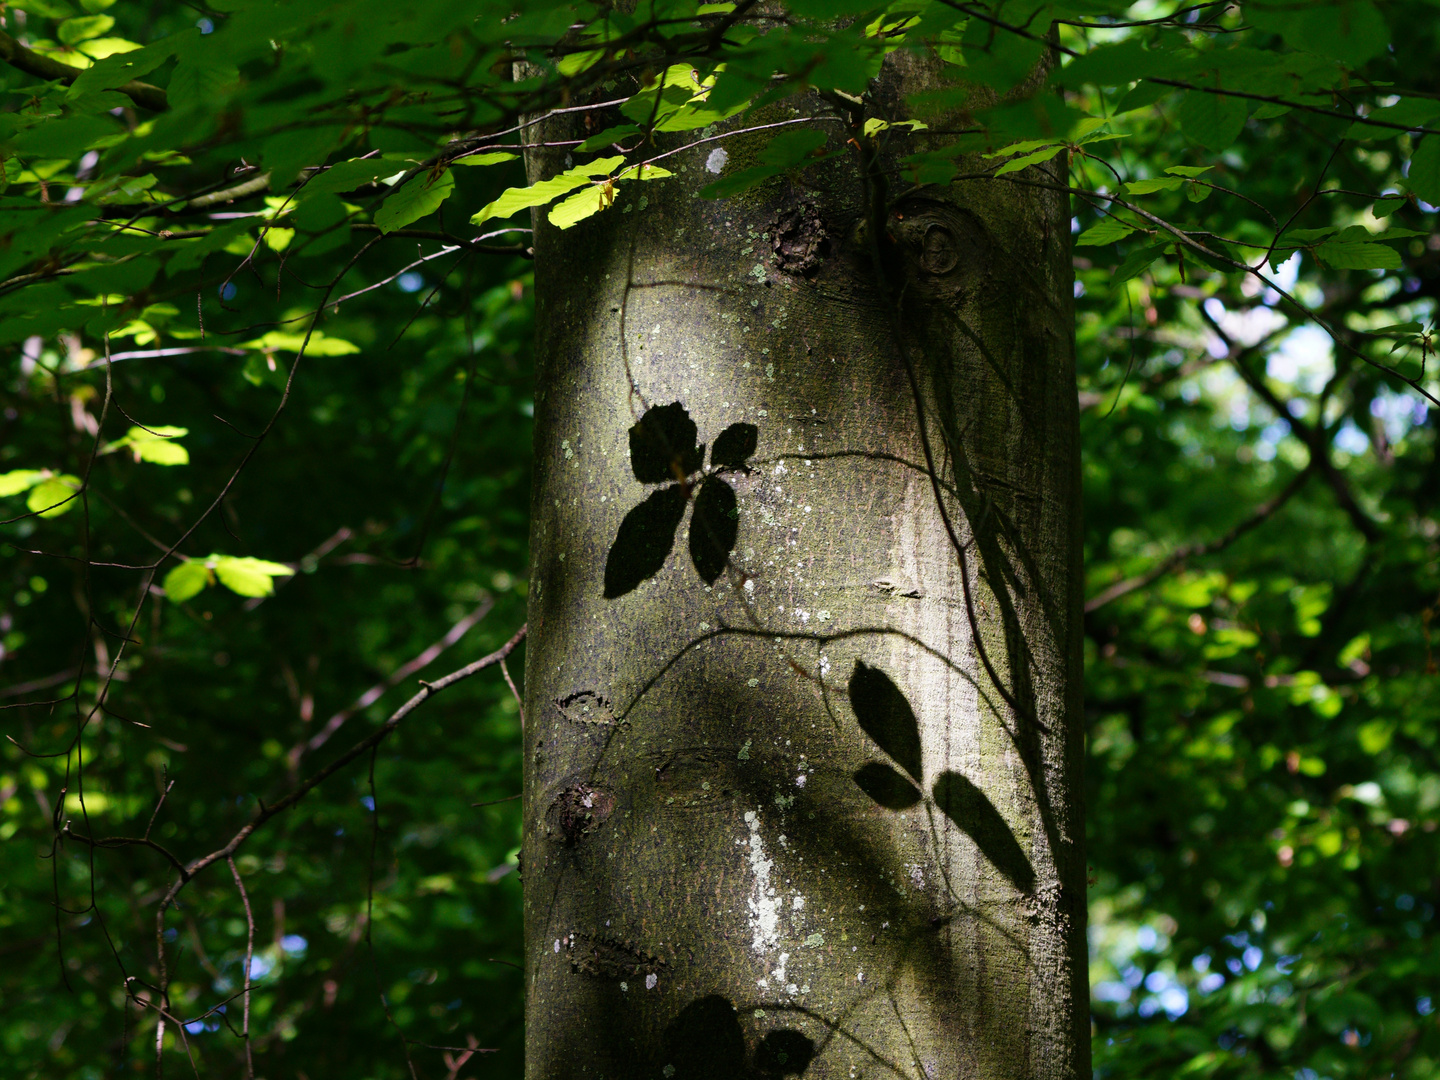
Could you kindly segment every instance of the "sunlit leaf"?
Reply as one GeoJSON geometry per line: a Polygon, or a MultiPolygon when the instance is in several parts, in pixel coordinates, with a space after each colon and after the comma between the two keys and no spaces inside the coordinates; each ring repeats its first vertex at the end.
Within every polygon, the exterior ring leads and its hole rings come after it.
{"type": "Polygon", "coordinates": [[[386,233],[402,228],[436,211],[454,189],[454,181],[448,169],[436,177],[424,172],[412,178],[399,190],[390,195],[375,215],[375,223],[386,233]]]}
{"type": "Polygon", "coordinates": [[[167,598],[176,603],[181,603],[200,593],[212,580],[211,572],[203,560],[191,560],[181,563],[170,570],[163,579],[163,585],[167,598]]]}
{"type": "Polygon", "coordinates": [[[1106,217],[1079,236],[1075,242],[1076,246],[1099,246],[1115,242],[1131,234],[1136,230],[1113,217],[1106,217]]]}
{"type": "Polygon", "coordinates": [[[261,597],[271,595],[274,591],[274,581],[276,577],[293,575],[293,569],[282,564],[250,557],[211,556],[209,562],[213,564],[215,574],[221,583],[239,595],[250,597],[261,597]]]}
{"type": "Polygon", "coordinates": [[[67,474],[58,474],[41,480],[31,488],[26,501],[27,509],[38,514],[42,518],[53,518],[66,513],[80,505],[78,494],[82,486],[79,477],[67,474]]]}
{"type": "Polygon", "coordinates": [[[28,490],[47,476],[47,473],[41,470],[21,469],[0,474],[0,497],[11,496],[28,490]]]}

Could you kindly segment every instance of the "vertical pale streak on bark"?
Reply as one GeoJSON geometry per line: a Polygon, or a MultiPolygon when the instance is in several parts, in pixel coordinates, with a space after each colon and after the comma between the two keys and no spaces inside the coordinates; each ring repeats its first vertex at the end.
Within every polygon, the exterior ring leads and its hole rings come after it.
{"type": "MultiPolygon", "coordinates": [[[[1080,803],[1078,489],[1068,208],[1062,195],[992,182],[916,192],[895,203],[884,258],[897,310],[886,310],[863,233],[863,187],[852,165],[827,165],[731,200],[700,200],[712,144],[668,158],[676,179],[621,187],[613,209],[562,233],[536,214],[538,341],[530,642],[527,653],[524,848],[529,1080],[803,1076],[1076,1080],[1089,1074],[1080,803]],[[707,589],[687,555],[688,511],[664,568],[623,597],[603,599],[604,566],[623,517],[654,490],[631,475],[626,431],[647,406],[683,402],[706,445],[737,421],[760,429],[751,472],[726,474],[738,494],[739,538],[727,572],[707,589]],[[861,730],[846,691],[857,660],[891,678],[918,717],[924,801],[900,810],[879,806],[852,778],[867,763],[901,766],[861,730]],[[997,690],[981,661],[952,548],[925,467],[910,373],[918,386],[947,507],[963,544],[981,643],[1005,690],[997,690]],[[828,245],[820,265],[802,274],[803,251],[777,257],[772,242],[809,209],[823,222],[828,245]],[[981,796],[950,803],[958,825],[929,797],[943,773],[963,776],[981,796]]],[[[746,166],[764,139],[729,140],[725,173],[746,166]]],[[[530,158],[532,180],[564,168],[563,151],[530,158]]],[[[583,134],[553,125],[546,139],[583,134]]]]}

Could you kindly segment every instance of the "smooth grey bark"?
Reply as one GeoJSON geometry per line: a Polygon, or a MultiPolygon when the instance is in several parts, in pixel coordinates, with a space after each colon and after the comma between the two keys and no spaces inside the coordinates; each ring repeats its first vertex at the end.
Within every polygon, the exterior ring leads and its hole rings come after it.
{"type": "MultiPolygon", "coordinates": [[[[562,232],[535,215],[538,360],[524,783],[527,1069],[530,1080],[731,1077],[1081,1078],[1090,1075],[1081,807],[1079,485],[1068,201],[1052,184],[1064,161],[1021,174],[1040,187],[974,180],[892,196],[876,222],[863,163],[853,152],[731,199],[700,199],[699,188],[750,163],[769,132],[705,144],[665,160],[676,178],[620,187],[613,209],[562,232]],[[632,467],[629,432],[649,410],[680,402],[707,446],[738,422],[758,429],[754,455],[706,484],[734,488],[737,535],[725,569],[707,586],[689,552],[689,531],[716,528],[713,514],[695,523],[696,484],[641,483],[632,467]],[[646,544],[659,571],[607,599],[646,569],[646,544]],[[683,512],[672,546],[663,524],[683,512]],[[633,510],[650,531],[621,527],[633,510]]],[[[810,101],[833,150],[846,147],[847,125],[810,101]]],[[[565,167],[563,150],[532,155],[532,181],[565,167]]],[[[569,118],[543,127],[545,139],[584,137],[569,118]]],[[[924,144],[895,141],[877,165],[924,144]]]]}

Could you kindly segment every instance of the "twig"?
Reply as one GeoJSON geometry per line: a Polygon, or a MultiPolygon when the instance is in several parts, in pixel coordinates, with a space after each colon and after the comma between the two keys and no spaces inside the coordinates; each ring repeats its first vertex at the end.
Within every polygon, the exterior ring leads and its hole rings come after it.
{"type": "MultiPolygon", "coordinates": [[[[386,692],[433,661],[487,615],[493,606],[493,599],[487,596],[475,609],[452,626],[442,638],[432,644],[415,657],[361,694],[351,706],[334,714],[319,731],[308,740],[293,747],[288,756],[291,769],[295,769],[304,753],[318,749],[355,713],[370,706],[386,692]]],[[[499,661],[503,667],[503,656],[499,661]]]]}
{"type": "Polygon", "coordinates": [[[240,874],[232,856],[227,856],[227,863],[230,869],[244,908],[247,928],[247,944],[244,963],[243,1004],[242,1027],[241,1037],[245,1046],[247,1080],[254,1080],[253,1059],[249,1028],[251,1005],[251,991],[255,924],[249,899],[240,874]]]}

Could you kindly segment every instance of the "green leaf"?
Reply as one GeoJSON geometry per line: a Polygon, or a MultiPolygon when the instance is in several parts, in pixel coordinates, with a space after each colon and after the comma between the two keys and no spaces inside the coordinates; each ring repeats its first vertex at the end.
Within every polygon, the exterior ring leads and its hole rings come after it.
{"type": "Polygon", "coordinates": [[[865,120],[863,128],[864,135],[872,137],[882,131],[895,127],[906,127],[913,131],[928,130],[928,125],[922,121],[916,120],[907,120],[892,122],[873,117],[865,120]]]}
{"type": "Polygon", "coordinates": [[[390,195],[375,215],[375,223],[383,233],[388,233],[412,223],[436,211],[453,190],[455,181],[447,168],[437,177],[423,173],[414,177],[399,190],[390,195]]]}
{"type": "Polygon", "coordinates": [[[448,165],[479,166],[486,166],[519,159],[519,155],[513,153],[500,151],[493,151],[470,155],[450,160],[448,165]]]}
{"type": "Polygon", "coordinates": [[[1337,240],[1327,242],[1317,247],[1314,252],[1317,258],[1335,269],[1401,269],[1403,264],[1398,252],[1387,244],[1373,243],[1342,242],[1337,240]]]}
{"type": "Polygon", "coordinates": [[[311,334],[308,346],[304,345],[305,335],[299,332],[272,331],[259,338],[244,343],[239,347],[269,352],[284,351],[298,354],[303,346],[307,355],[331,357],[355,354],[361,351],[358,345],[343,339],[328,336],[317,329],[311,334]]]}
{"type": "Polygon", "coordinates": [[[596,176],[608,175],[625,162],[622,156],[612,156],[574,167],[556,176],[529,186],[508,189],[471,218],[471,224],[479,225],[492,218],[507,217],[521,210],[543,205],[589,182],[596,176]]]}
{"type": "Polygon", "coordinates": [[[1215,166],[1172,166],[1163,170],[1168,174],[1189,178],[1195,177],[1212,170],[1215,166]]]}
{"type": "Polygon", "coordinates": [[[1053,145],[1056,140],[1044,139],[1030,139],[1011,144],[993,152],[983,154],[982,156],[988,159],[1006,157],[1010,155],[1028,153],[1038,148],[1053,145]]]}
{"type": "Polygon", "coordinates": [[[1075,246],[1097,246],[1109,244],[1130,235],[1135,229],[1113,217],[1106,217],[1078,237],[1075,242],[1075,246]]]}
{"type": "Polygon", "coordinates": [[[703,198],[710,199],[727,198],[757,186],[765,180],[778,175],[784,170],[773,166],[756,166],[746,169],[740,170],[713,182],[700,190],[699,195],[703,198]]]}
{"type": "Polygon", "coordinates": [[[1140,247],[1130,251],[1111,276],[1112,285],[1127,281],[1143,272],[1157,259],[1162,256],[1168,245],[1160,243],[1140,247]]]}
{"type": "Polygon", "coordinates": [[[125,435],[104,447],[102,453],[128,448],[133,452],[135,460],[164,465],[179,465],[190,463],[187,449],[175,440],[188,434],[188,429],[174,426],[158,426],[148,429],[135,426],[129,429],[125,435]]]}
{"type": "Polygon", "coordinates": [[[757,156],[758,161],[764,165],[785,169],[796,167],[814,158],[827,141],[827,133],[810,128],[794,128],[775,135],[768,144],[757,156]]]}
{"type": "Polygon", "coordinates": [[[1134,195],[1139,195],[1177,190],[1185,181],[1177,176],[1169,178],[1160,178],[1144,179],[1130,183],[1125,186],[1125,191],[1134,195]]]}
{"type": "Polygon", "coordinates": [[[114,17],[107,15],[89,15],[68,19],[61,23],[57,29],[57,37],[62,44],[72,47],[81,42],[107,33],[115,24],[114,17]]]}
{"type": "Polygon", "coordinates": [[[650,181],[672,177],[674,173],[662,167],[647,163],[640,163],[625,168],[615,175],[614,180],[618,182],[635,180],[650,181]]]}
{"type": "Polygon", "coordinates": [[[564,230],[593,215],[610,204],[614,200],[613,188],[597,182],[592,182],[588,187],[564,199],[548,212],[548,221],[558,228],[564,230]]]}
{"type": "Polygon", "coordinates": [[[394,175],[401,170],[397,168],[397,163],[376,158],[342,161],[312,176],[306,183],[302,193],[306,197],[322,194],[336,194],[353,191],[361,187],[394,175]]]}
{"type": "Polygon", "coordinates": [[[121,129],[107,116],[74,116],[40,123],[19,134],[13,142],[14,150],[28,157],[62,159],[73,159],[98,142],[119,133],[121,129]]]}
{"type": "Polygon", "coordinates": [[[21,469],[0,474],[0,497],[8,497],[30,489],[47,475],[46,471],[40,470],[21,469]]]}
{"type": "Polygon", "coordinates": [[[307,188],[306,197],[295,206],[293,213],[293,219],[297,227],[309,233],[324,233],[336,228],[348,219],[349,211],[343,201],[336,195],[326,192],[311,194],[307,188]]]}
{"type": "Polygon", "coordinates": [[[1267,102],[1259,105],[1251,114],[1254,119],[1259,120],[1274,119],[1292,112],[1292,107],[1283,103],[1273,102],[1267,102]]]}
{"type": "Polygon", "coordinates": [[[1050,160],[1063,150],[1064,146],[1053,146],[1046,149],[1041,149],[1008,161],[999,167],[993,175],[997,177],[1021,170],[1031,165],[1050,160]]]}
{"type": "Polygon", "coordinates": [[[1407,179],[1409,188],[1417,197],[1432,205],[1440,205],[1440,136],[1430,135],[1425,138],[1413,154],[1407,179]]]}
{"type": "Polygon", "coordinates": [[[274,594],[274,577],[293,575],[294,571],[283,564],[247,557],[211,556],[215,573],[220,582],[239,595],[250,597],[261,597],[274,594]]]}
{"type": "Polygon", "coordinates": [[[1280,34],[1291,48],[1312,53],[1356,67],[1386,50],[1390,35],[1385,20],[1369,0],[1339,0],[1309,11],[1304,5],[1246,5],[1245,12],[1248,21],[1259,30],[1280,34]]]}
{"type": "Polygon", "coordinates": [[[579,74],[599,62],[605,57],[606,49],[594,49],[569,54],[559,59],[556,66],[561,75],[569,77],[579,74]]]}
{"type": "Polygon", "coordinates": [[[142,78],[166,62],[174,53],[177,47],[172,38],[141,49],[114,54],[98,61],[79,75],[67,93],[67,100],[75,102],[89,94],[118,87],[132,80],[142,78]]]}
{"type": "Polygon", "coordinates": [[[219,59],[198,61],[189,57],[182,57],[175,69],[167,88],[167,99],[172,110],[196,109],[218,111],[224,101],[239,84],[239,71],[235,65],[219,59]]]}
{"type": "Polygon", "coordinates": [[[642,129],[636,124],[630,123],[610,127],[588,138],[576,148],[577,152],[590,152],[607,147],[626,137],[640,133],[642,129]]]}
{"type": "Polygon", "coordinates": [[[1119,115],[1147,108],[1162,98],[1174,92],[1175,88],[1151,81],[1145,80],[1139,82],[1122,97],[1115,107],[1115,115],[1119,115]]]}
{"type": "Polygon", "coordinates": [[[163,587],[168,599],[176,603],[181,603],[200,593],[212,580],[211,572],[204,560],[189,560],[169,570],[163,581],[163,587]]]}
{"type": "Polygon", "coordinates": [[[42,518],[53,518],[65,513],[79,505],[77,494],[83,486],[78,477],[67,474],[59,474],[44,479],[31,488],[26,503],[27,509],[38,514],[42,518]]]}
{"type": "Polygon", "coordinates": [[[615,196],[615,184],[622,181],[662,179],[673,175],[670,171],[660,167],[643,164],[629,166],[614,176],[608,184],[596,181],[591,186],[572,195],[555,206],[548,214],[548,220],[562,230],[566,229],[598,212],[613,203],[615,196]]]}
{"type": "Polygon", "coordinates": [[[75,15],[75,9],[63,0],[18,0],[18,2],[12,2],[7,6],[44,18],[65,19],[75,15]]]}
{"type": "Polygon", "coordinates": [[[1179,125],[1186,136],[1213,151],[1221,152],[1231,147],[1243,128],[1249,108],[1243,99],[1221,94],[1192,90],[1185,93],[1177,113],[1179,125]]]}

